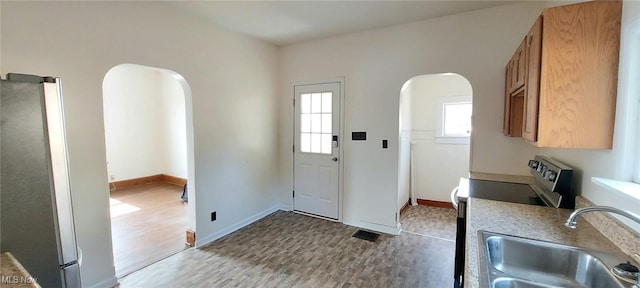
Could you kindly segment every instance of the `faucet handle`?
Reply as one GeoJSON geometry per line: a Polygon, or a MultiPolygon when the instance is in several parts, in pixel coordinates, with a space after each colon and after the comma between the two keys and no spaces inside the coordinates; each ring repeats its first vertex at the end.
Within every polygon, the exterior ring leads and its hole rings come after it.
{"type": "Polygon", "coordinates": [[[576,222],[575,219],[576,218],[571,218],[567,219],[567,220],[564,225],[569,228],[572,229],[576,229],[577,220],[576,222]]]}

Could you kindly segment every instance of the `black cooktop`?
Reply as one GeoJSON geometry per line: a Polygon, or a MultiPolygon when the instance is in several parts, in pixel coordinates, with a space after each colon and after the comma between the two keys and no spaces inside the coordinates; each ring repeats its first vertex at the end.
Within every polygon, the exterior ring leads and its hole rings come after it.
{"type": "Polygon", "coordinates": [[[473,179],[469,179],[468,196],[470,197],[507,202],[543,206],[547,206],[537,195],[532,188],[528,184],[514,183],[494,181],[473,179]]]}

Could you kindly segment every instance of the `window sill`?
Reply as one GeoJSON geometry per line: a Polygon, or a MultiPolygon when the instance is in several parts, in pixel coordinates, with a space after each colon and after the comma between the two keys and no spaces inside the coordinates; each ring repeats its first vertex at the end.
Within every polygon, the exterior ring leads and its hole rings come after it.
{"type": "Polygon", "coordinates": [[[640,184],[633,182],[625,181],[621,181],[610,179],[598,177],[592,177],[591,179],[593,183],[594,183],[611,191],[622,193],[627,195],[633,198],[640,200],[640,184]]]}
{"type": "Polygon", "coordinates": [[[452,144],[465,145],[469,145],[470,143],[470,137],[435,137],[435,143],[438,144],[452,144]]]}

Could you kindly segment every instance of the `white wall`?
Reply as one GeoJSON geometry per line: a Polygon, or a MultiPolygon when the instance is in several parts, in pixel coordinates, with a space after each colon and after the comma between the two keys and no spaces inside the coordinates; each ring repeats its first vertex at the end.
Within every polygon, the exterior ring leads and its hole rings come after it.
{"type": "Polygon", "coordinates": [[[396,228],[395,218],[398,202],[398,164],[399,90],[407,80],[417,75],[445,72],[455,72],[467,77],[474,89],[474,126],[471,171],[511,174],[527,174],[526,162],[536,154],[537,149],[526,144],[520,139],[510,139],[502,135],[502,124],[504,81],[504,67],[513,52],[544,7],[545,2],[526,2],[470,12],[402,25],[350,34],[283,47],[281,51],[281,66],[280,137],[280,174],[281,188],[280,202],[289,207],[292,187],[292,129],[291,88],[293,84],[341,76],[345,76],[345,137],[354,131],[368,131],[368,141],[359,143],[344,141],[344,223],[387,229],[396,228]],[[382,139],[389,139],[389,149],[383,150],[380,145],[382,139]]]}
{"type": "MultiPolygon", "coordinates": [[[[602,177],[626,181],[630,181],[633,176],[634,165],[638,165],[634,158],[639,146],[636,138],[640,88],[638,85],[640,76],[640,52],[640,2],[634,1],[623,1],[623,7],[620,61],[618,91],[614,136],[613,150],[546,149],[541,149],[541,154],[549,155],[558,160],[572,167],[580,167],[576,171],[576,179],[574,183],[583,196],[597,204],[618,207],[640,215],[640,200],[627,195],[610,191],[591,182],[591,177],[602,177]]],[[[623,218],[619,218],[639,232],[640,225],[623,218]]]]}
{"type": "Polygon", "coordinates": [[[110,182],[162,174],[183,178],[187,178],[185,95],[180,83],[162,70],[149,68],[137,65],[123,64],[112,68],[105,77],[103,85],[103,102],[104,108],[107,167],[110,182]]]}
{"type": "Polygon", "coordinates": [[[406,92],[412,100],[411,111],[412,133],[411,140],[414,144],[414,163],[416,178],[415,186],[417,198],[445,202],[450,202],[450,191],[458,185],[459,177],[468,177],[469,168],[470,144],[449,144],[435,143],[437,122],[438,98],[452,96],[472,96],[472,88],[470,84],[464,77],[457,74],[433,74],[415,77],[410,80],[409,87],[406,92]]]}
{"type": "Polygon", "coordinates": [[[164,139],[165,150],[164,165],[164,174],[187,179],[187,158],[186,123],[186,112],[184,91],[177,80],[169,73],[162,73],[161,85],[162,87],[161,101],[162,105],[161,115],[164,122],[162,126],[165,128],[164,139]]]}
{"type": "Polygon", "coordinates": [[[63,82],[70,163],[70,175],[78,242],[84,253],[82,276],[85,287],[110,287],[115,281],[111,243],[103,116],[102,83],[107,71],[118,64],[131,63],[173,70],[185,77],[190,86],[187,116],[193,118],[194,167],[190,167],[189,173],[195,172],[190,188],[197,198],[196,232],[200,241],[275,207],[274,180],[277,176],[277,126],[276,101],[278,77],[278,48],[262,42],[220,29],[203,20],[174,10],[156,2],[2,2],[1,29],[2,40],[1,71],[60,76],[63,82]],[[209,222],[210,211],[217,211],[218,221],[209,222]]]}

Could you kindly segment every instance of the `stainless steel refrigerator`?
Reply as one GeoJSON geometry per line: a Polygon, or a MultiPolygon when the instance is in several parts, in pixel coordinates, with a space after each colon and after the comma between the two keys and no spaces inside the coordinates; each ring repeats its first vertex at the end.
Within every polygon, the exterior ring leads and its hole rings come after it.
{"type": "Polygon", "coordinates": [[[60,79],[19,74],[8,74],[6,79],[0,80],[1,95],[0,100],[1,135],[0,142],[0,249],[4,252],[11,252],[15,257],[42,287],[81,287],[80,272],[71,201],[67,152],[63,115],[60,79]]]}

